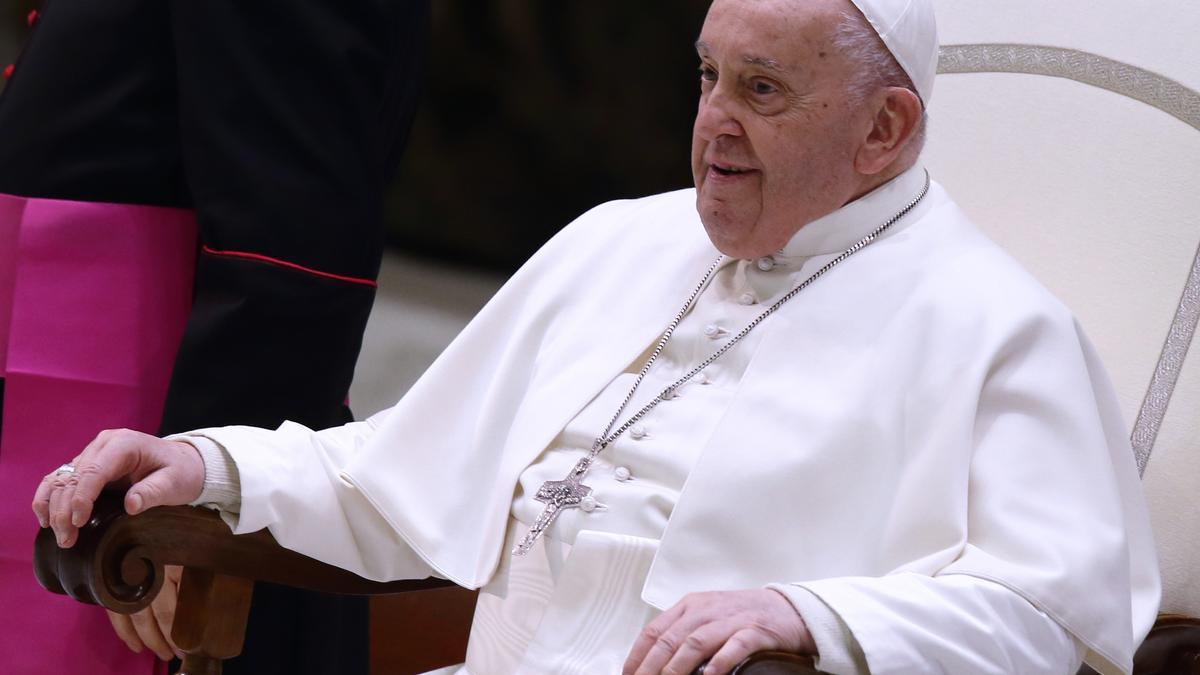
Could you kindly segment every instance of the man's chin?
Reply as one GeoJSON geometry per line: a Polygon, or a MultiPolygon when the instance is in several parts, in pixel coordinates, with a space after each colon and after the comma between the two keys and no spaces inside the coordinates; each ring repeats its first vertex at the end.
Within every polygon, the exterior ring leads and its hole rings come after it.
{"type": "Polygon", "coordinates": [[[708,237],[713,246],[721,253],[732,258],[746,259],[760,257],[773,251],[758,252],[764,246],[757,246],[748,236],[753,227],[749,225],[740,225],[736,223],[729,223],[711,222],[702,215],[701,219],[708,237]]]}

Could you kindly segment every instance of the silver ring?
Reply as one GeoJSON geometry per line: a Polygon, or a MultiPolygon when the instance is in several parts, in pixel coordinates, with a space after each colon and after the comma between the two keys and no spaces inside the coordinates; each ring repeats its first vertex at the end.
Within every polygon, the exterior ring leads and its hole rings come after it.
{"type": "Polygon", "coordinates": [[[70,464],[63,464],[54,471],[54,476],[60,476],[75,473],[76,470],[74,466],[70,464]]]}

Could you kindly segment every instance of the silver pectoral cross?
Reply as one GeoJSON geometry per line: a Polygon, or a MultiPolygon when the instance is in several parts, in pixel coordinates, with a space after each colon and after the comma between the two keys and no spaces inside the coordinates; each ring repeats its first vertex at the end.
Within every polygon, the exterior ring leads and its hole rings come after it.
{"type": "Polygon", "coordinates": [[[552,523],[563,509],[578,508],[585,497],[589,496],[594,489],[581,483],[591,463],[592,457],[585,457],[579,461],[564,480],[544,482],[534,497],[547,505],[537,517],[524,537],[510,552],[515,556],[525,555],[531,549],[537,540],[552,523]]]}

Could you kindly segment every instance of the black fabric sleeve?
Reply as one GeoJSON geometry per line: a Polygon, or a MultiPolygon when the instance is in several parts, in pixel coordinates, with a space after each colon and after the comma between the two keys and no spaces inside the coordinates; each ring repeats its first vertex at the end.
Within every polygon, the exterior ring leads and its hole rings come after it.
{"type": "Polygon", "coordinates": [[[381,203],[385,185],[412,119],[424,64],[429,6],[424,1],[326,0],[299,3],[276,0],[178,0],[171,3],[171,28],[174,38],[180,132],[184,172],[198,220],[203,248],[197,269],[194,305],[174,368],[161,429],[163,434],[212,425],[243,424],[272,427],[289,418],[317,429],[349,421],[344,403],[373,297],[381,253],[381,203]]]}
{"type": "MultiPolygon", "coordinates": [[[[179,133],[184,174],[198,221],[202,247],[197,267],[193,306],[175,363],[161,427],[163,434],[214,425],[247,424],[271,428],[289,419],[318,429],[350,421],[345,401],[370,308],[381,255],[380,207],[386,182],[413,117],[424,58],[428,6],[424,0],[170,0],[178,86],[179,133]]],[[[367,673],[367,601],[257,584],[243,654],[224,665],[228,675],[367,673]]]]}
{"type": "Polygon", "coordinates": [[[25,45],[0,98],[0,192],[28,197],[188,208],[191,202],[182,181],[179,159],[174,54],[169,28],[169,8],[159,0],[48,0],[41,3],[41,19],[25,34],[25,45]]]}
{"type": "MultiPolygon", "coordinates": [[[[288,418],[319,429],[350,419],[344,403],[371,303],[381,252],[380,202],[414,113],[424,69],[429,0],[46,0],[13,76],[0,99],[0,192],[34,197],[195,208],[201,239],[193,306],[174,367],[161,432],[233,424],[273,427],[288,418]]],[[[226,675],[365,675],[368,667],[366,599],[330,596],[261,584],[256,587],[243,654],[225,663],[226,675]]]]}

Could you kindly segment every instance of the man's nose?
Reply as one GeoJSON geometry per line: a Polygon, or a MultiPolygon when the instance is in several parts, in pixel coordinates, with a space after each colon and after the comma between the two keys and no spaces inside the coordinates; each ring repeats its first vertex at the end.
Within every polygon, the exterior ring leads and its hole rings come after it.
{"type": "Polygon", "coordinates": [[[743,136],[744,130],[738,118],[737,107],[728,95],[718,85],[706,97],[702,97],[699,104],[695,126],[697,134],[707,141],[713,141],[722,136],[743,136]]]}

